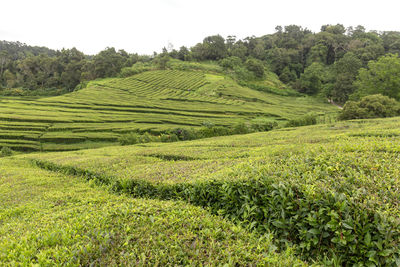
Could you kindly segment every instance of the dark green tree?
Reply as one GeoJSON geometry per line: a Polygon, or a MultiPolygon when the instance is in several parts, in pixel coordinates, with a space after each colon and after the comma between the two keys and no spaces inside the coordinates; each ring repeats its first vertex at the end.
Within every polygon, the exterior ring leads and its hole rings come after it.
{"type": "Polygon", "coordinates": [[[400,100],[400,59],[397,54],[389,54],[379,58],[377,61],[370,61],[367,68],[360,69],[359,74],[355,83],[357,90],[354,97],[360,97],[373,94],[380,94],[388,96],[397,100],[400,100]]]}
{"type": "Polygon", "coordinates": [[[312,95],[321,92],[323,85],[326,80],[326,70],[324,65],[320,63],[316,62],[315,62],[310,65],[310,66],[306,68],[303,74],[301,75],[300,80],[300,90],[298,91],[308,94],[312,95]]]}
{"type": "Polygon", "coordinates": [[[246,68],[250,71],[254,73],[254,74],[257,78],[261,78],[263,77],[265,72],[264,71],[264,66],[262,62],[262,61],[253,58],[249,58],[245,63],[246,68]]]}
{"type": "Polygon", "coordinates": [[[121,68],[126,66],[127,59],[124,52],[122,51],[117,52],[112,46],[111,48],[107,48],[96,55],[93,60],[94,62],[94,73],[96,78],[107,77],[111,77],[116,76],[120,72],[121,68]]]}
{"type": "Polygon", "coordinates": [[[331,93],[328,97],[333,99],[336,102],[341,103],[345,103],[348,99],[349,95],[351,95],[355,90],[354,82],[357,76],[359,70],[362,66],[361,60],[353,53],[349,52],[344,55],[344,57],[335,62],[334,66],[334,70],[335,80],[331,93]]]}

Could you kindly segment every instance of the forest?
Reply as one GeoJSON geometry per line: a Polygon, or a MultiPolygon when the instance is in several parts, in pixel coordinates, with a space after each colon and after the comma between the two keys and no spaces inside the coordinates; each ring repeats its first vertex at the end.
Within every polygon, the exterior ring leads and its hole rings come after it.
{"type": "Polygon", "coordinates": [[[57,51],[43,47],[34,47],[17,42],[0,41],[0,82],[2,89],[1,94],[20,95],[45,90],[44,94],[58,94],[72,91],[80,88],[88,81],[100,78],[123,76],[129,67],[136,66],[143,68],[154,65],[161,70],[167,68],[170,59],[193,62],[211,61],[217,63],[232,77],[244,84],[248,81],[262,79],[266,70],[274,72],[282,82],[301,93],[320,96],[342,106],[348,99],[357,100],[364,96],[375,94],[380,94],[399,100],[400,82],[400,32],[390,31],[367,31],[364,26],[348,27],[339,24],[335,25],[323,25],[320,31],[316,33],[297,25],[277,26],[274,33],[258,37],[253,36],[242,39],[238,39],[232,35],[225,38],[219,35],[208,36],[201,42],[190,48],[183,46],[175,50],[172,45],[163,48],[161,53],[154,52],[153,55],[140,55],[109,47],[95,55],[86,55],[75,48],[57,51]],[[8,88],[19,88],[12,90],[5,90],[8,88]]]}

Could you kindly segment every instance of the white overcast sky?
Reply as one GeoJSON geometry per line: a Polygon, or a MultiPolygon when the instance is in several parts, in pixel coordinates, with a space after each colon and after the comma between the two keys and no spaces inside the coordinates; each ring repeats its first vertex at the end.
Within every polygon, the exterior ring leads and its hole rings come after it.
{"type": "Polygon", "coordinates": [[[275,26],[297,24],[317,32],[322,24],[335,24],[340,23],[349,26],[363,25],[369,30],[389,30],[400,31],[400,21],[399,16],[400,0],[360,0],[275,0],[271,1],[265,0],[145,0],[115,0],[109,1],[93,0],[0,0],[0,40],[19,41],[32,45],[46,46],[55,49],[75,47],[87,54],[94,54],[108,47],[112,47],[142,54],[150,54],[154,51],[158,52],[170,42],[176,49],[183,45],[191,47],[208,35],[220,34],[224,37],[232,35],[242,38],[253,35],[258,36],[274,32],[275,26]]]}

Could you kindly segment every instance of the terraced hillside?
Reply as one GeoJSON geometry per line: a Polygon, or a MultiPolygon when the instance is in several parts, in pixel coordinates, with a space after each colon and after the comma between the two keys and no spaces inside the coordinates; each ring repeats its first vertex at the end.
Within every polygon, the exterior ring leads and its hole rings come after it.
{"type": "Polygon", "coordinates": [[[126,147],[110,147],[98,149],[19,156],[19,160],[30,160],[43,169],[82,177],[107,186],[113,191],[136,197],[183,200],[195,205],[206,207],[210,211],[243,225],[261,236],[269,232],[273,233],[276,245],[281,248],[294,245],[297,255],[308,262],[318,261],[327,265],[366,266],[398,266],[400,262],[400,214],[399,209],[400,189],[400,118],[363,120],[295,128],[285,128],[262,133],[215,138],[169,144],[152,143],[126,147]]]}
{"type": "Polygon", "coordinates": [[[281,122],[312,111],[327,114],[336,113],[336,108],[313,98],[283,96],[254,90],[240,86],[231,79],[220,74],[212,74],[196,71],[164,70],[166,71],[149,71],[125,78],[113,78],[89,82],[87,88],[64,95],[33,100],[0,98],[0,146],[7,146],[15,150],[36,151],[74,150],[85,148],[92,148],[116,144],[119,136],[123,133],[134,131],[151,131],[155,133],[178,127],[198,127],[207,122],[222,126],[228,126],[257,117],[267,117],[281,122]]]}

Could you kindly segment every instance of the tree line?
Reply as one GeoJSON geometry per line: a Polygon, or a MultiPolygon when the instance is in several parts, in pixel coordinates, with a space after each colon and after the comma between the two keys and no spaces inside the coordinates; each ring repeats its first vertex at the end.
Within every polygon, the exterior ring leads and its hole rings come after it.
{"type": "Polygon", "coordinates": [[[79,83],[98,78],[118,76],[121,70],[138,62],[150,62],[164,68],[169,57],[185,61],[215,61],[222,66],[224,70],[240,80],[262,79],[266,70],[276,73],[281,81],[302,93],[313,95],[320,95],[340,104],[344,103],[350,98],[359,98],[366,95],[380,93],[400,100],[400,62],[398,56],[400,52],[400,32],[388,31],[381,32],[367,31],[363,26],[349,27],[338,25],[323,25],[320,31],[316,33],[297,25],[277,26],[274,33],[258,37],[253,36],[238,40],[234,35],[224,38],[220,35],[208,36],[201,42],[190,48],[183,46],[178,49],[163,49],[162,53],[147,56],[135,54],[130,54],[123,50],[117,51],[113,48],[107,48],[93,56],[86,55],[74,48],[57,51],[41,47],[32,47],[19,43],[0,41],[0,84],[4,87],[21,87],[33,89],[42,88],[62,88],[72,91],[79,83]]]}
{"type": "Polygon", "coordinates": [[[57,51],[42,47],[33,47],[17,42],[0,41],[0,84],[2,87],[11,88],[19,87],[31,89],[56,88],[61,88],[70,91],[74,90],[79,83],[100,78],[117,76],[123,67],[131,66],[139,61],[151,61],[151,56],[140,56],[137,54],[130,54],[123,50],[117,50],[112,47],[104,50],[93,56],[86,55],[75,48],[69,49],[64,49],[57,51]]]}

